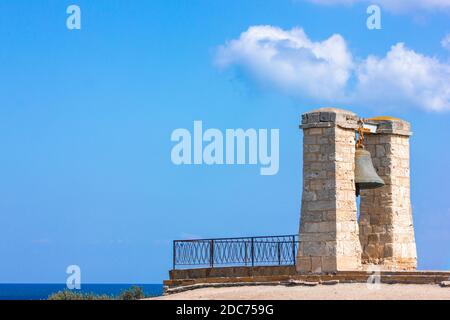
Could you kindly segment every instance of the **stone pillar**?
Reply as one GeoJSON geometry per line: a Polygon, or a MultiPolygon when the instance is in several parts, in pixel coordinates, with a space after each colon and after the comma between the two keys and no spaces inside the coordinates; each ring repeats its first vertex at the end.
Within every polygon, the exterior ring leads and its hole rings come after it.
{"type": "Polygon", "coordinates": [[[385,270],[411,270],[416,268],[417,258],[413,226],[410,196],[409,138],[411,134],[409,123],[401,120],[378,120],[369,122],[378,125],[377,134],[367,134],[364,144],[371,155],[375,169],[386,184],[383,188],[361,191],[359,229],[360,227],[360,239],[362,247],[362,263],[366,266],[374,264],[379,265],[385,270]]]}
{"type": "Polygon", "coordinates": [[[355,153],[355,130],[358,118],[355,114],[349,111],[329,108],[325,108],[303,114],[301,127],[304,133],[303,142],[303,187],[300,230],[300,240],[297,258],[297,272],[312,273],[334,272],[340,270],[356,270],[361,268],[361,246],[359,240],[354,179],[355,153]]]}

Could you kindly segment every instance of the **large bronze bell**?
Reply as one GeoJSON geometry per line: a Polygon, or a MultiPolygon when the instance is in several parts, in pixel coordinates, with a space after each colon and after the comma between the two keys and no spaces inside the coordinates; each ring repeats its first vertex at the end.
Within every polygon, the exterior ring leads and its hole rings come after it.
{"type": "Polygon", "coordinates": [[[356,195],[359,196],[360,190],[365,189],[373,189],[381,187],[385,185],[384,181],[379,177],[373,165],[370,152],[361,148],[356,148],[355,161],[355,177],[356,191],[356,195]]]}

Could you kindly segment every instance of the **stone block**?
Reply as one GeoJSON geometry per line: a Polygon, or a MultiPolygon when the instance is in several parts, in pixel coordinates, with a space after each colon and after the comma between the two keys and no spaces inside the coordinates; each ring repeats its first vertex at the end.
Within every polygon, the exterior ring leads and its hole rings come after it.
{"type": "Polygon", "coordinates": [[[361,256],[338,256],[337,259],[337,269],[340,271],[361,270],[362,268],[360,257],[361,256]]]}
{"type": "Polygon", "coordinates": [[[304,145],[313,145],[317,144],[317,137],[312,135],[305,135],[303,141],[304,139],[304,145]]]}
{"type": "Polygon", "coordinates": [[[314,273],[321,273],[322,271],[322,257],[320,256],[318,257],[311,257],[311,272],[314,273]]]}
{"type": "Polygon", "coordinates": [[[335,122],[336,118],[336,114],[331,112],[321,112],[320,115],[320,121],[323,122],[335,122]]]}
{"type": "Polygon", "coordinates": [[[322,272],[334,272],[338,269],[337,268],[336,256],[330,256],[328,257],[322,257],[322,272]]]}
{"type": "Polygon", "coordinates": [[[308,130],[308,135],[322,135],[323,133],[323,129],[321,128],[311,128],[309,129],[308,130]]]}
{"type": "Polygon", "coordinates": [[[307,273],[311,272],[312,268],[311,267],[311,258],[309,257],[303,257],[299,256],[298,258],[297,256],[296,267],[297,271],[303,273],[307,273]]]}

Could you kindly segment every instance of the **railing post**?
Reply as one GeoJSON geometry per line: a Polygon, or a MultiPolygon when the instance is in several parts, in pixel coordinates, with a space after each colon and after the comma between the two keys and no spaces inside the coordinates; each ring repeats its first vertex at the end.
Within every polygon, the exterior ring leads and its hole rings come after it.
{"type": "Polygon", "coordinates": [[[248,260],[247,245],[247,241],[244,240],[244,260],[245,266],[247,266],[248,260]]]}
{"type": "Polygon", "coordinates": [[[296,263],[296,257],[295,242],[295,236],[292,236],[292,254],[293,264],[295,267],[296,263]]]}
{"type": "Polygon", "coordinates": [[[278,254],[278,264],[281,265],[281,250],[280,246],[281,244],[278,240],[277,244],[278,254]]]}
{"type": "Polygon", "coordinates": [[[177,269],[176,268],[176,241],[173,241],[173,270],[177,269]]]}
{"type": "Polygon", "coordinates": [[[251,241],[251,256],[252,268],[254,265],[254,239],[252,236],[251,241]]]}
{"type": "Polygon", "coordinates": [[[213,268],[214,266],[214,240],[212,240],[214,239],[210,240],[210,267],[213,268]]]}

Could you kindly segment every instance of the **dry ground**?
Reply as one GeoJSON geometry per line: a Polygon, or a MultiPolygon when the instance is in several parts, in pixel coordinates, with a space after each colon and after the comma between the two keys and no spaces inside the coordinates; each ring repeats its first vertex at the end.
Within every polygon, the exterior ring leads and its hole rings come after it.
{"type": "Polygon", "coordinates": [[[201,299],[214,300],[227,300],[231,299],[244,300],[273,300],[277,299],[312,300],[368,300],[366,299],[383,300],[416,300],[439,299],[450,300],[450,287],[441,287],[437,285],[424,284],[420,285],[412,284],[388,284],[368,285],[364,283],[343,284],[334,285],[300,286],[291,287],[281,286],[253,286],[233,287],[211,288],[202,288],[161,297],[153,299],[170,300],[197,300],[201,299]]]}

